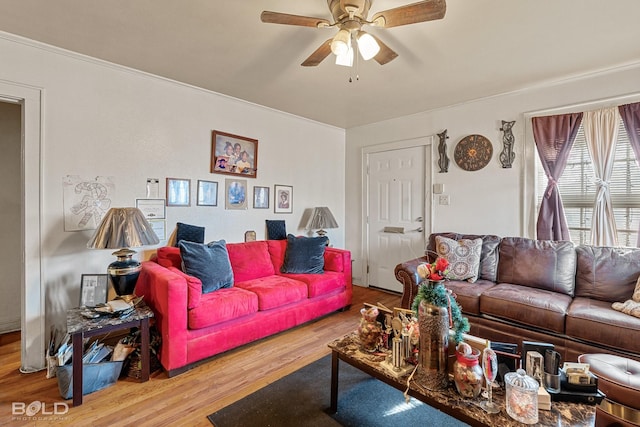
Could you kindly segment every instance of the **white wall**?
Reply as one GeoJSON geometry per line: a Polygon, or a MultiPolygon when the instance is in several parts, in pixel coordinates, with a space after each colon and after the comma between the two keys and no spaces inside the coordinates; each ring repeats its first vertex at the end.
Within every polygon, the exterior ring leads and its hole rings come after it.
{"type": "MultiPolygon", "coordinates": [[[[178,221],[206,226],[206,240],[225,239],[230,242],[242,241],[246,230],[256,230],[258,239],[264,238],[264,219],[286,219],[288,232],[304,234],[299,224],[305,209],[320,205],[331,207],[340,227],[328,232],[334,245],[344,247],[344,171],[345,131],[340,129],[143,73],[99,61],[0,32],[0,81],[43,88],[43,142],[41,150],[42,174],[42,265],[46,308],[47,324],[64,324],[64,310],[78,304],[81,273],[102,273],[113,259],[110,250],[89,250],[85,247],[93,231],[64,232],[62,182],[65,175],[79,175],[83,177],[113,176],[116,188],[112,206],[134,206],[136,198],[146,197],[146,178],[159,178],[162,197],[166,177],[192,179],[191,207],[167,207],[167,235],[178,221]],[[249,208],[245,211],[225,210],[223,194],[225,175],[210,173],[211,132],[215,129],[259,140],[258,179],[247,179],[250,195],[254,185],[271,187],[272,198],[274,184],[293,185],[293,214],[273,214],[273,198],[269,210],[249,208]],[[219,202],[217,207],[195,207],[195,187],[198,179],[217,181],[219,185],[219,202]],[[317,152],[332,153],[331,162],[322,164],[311,157],[317,152]]],[[[38,182],[31,182],[27,191],[37,191],[38,182]]]]}
{"type": "Polygon", "coordinates": [[[4,244],[0,245],[0,293],[3,297],[0,301],[0,333],[14,331],[20,329],[20,313],[21,285],[20,281],[21,273],[19,267],[21,259],[19,248],[21,240],[20,229],[20,178],[21,118],[21,105],[0,101],[0,151],[2,155],[0,159],[0,203],[0,232],[4,244]]]}
{"type": "MultiPolygon", "coordinates": [[[[433,231],[449,231],[506,236],[526,235],[523,217],[523,199],[528,194],[523,184],[525,131],[524,113],[628,95],[640,91],[640,63],[636,65],[592,74],[538,86],[515,92],[377,123],[347,130],[346,207],[346,245],[351,251],[355,261],[354,266],[363,266],[364,256],[362,245],[361,220],[362,190],[361,147],[435,134],[447,129],[450,138],[447,142],[448,154],[451,160],[448,173],[439,173],[437,149],[434,155],[434,183],[445,184],[445,194],[450,195],[450,205],[440,206],[434,200],[433,231]],[[454,148],[461,139],[470,134],[481,134],[488,138],[493,144],[493,160],[483,169],[473,172],[463,171],[454,161],[454,148]],[[503,169],[498,157],[502,149],[501,120],[517,120],[514,129],[516,159],[511,169],[503,169]]],[[[362,268],[354,267],[354,281],[362,283],[364,275],[362,268]]]]}

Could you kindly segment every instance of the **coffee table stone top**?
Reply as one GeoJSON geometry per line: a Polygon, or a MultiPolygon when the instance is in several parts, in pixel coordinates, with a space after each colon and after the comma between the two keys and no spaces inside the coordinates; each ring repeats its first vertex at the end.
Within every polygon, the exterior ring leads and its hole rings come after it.
{"type": "MultiPolygon", "coordinates": [[[[493,399],[501,408],[501,413],[493,415],[488,414],[476,405],[483,398],[471,399],[463,398],[455,389],[452,383],[447,389],[440,391],[431,391],[420,385],[420,381],[416,377],[420,371],[419,368],[410,383],[410,390],[425,398],[415,397],[434,407],[440,406],[448,408],[448,413],[455,417],[456,413],[460,414],[462,419],[473,419],[480,425],[508,427],[521,427],[525,425],[513,419],[506,413],[504,389],[494,388],[493,399]]],[[[340,354],[342,360],[349,359],[365,365],[375,372],[376,376],[383,376],[394,381],[401,389],[405,390],[409,374],[400,377],[396,377],[381,366],[387,354],[375,353],[366,353],[360,350],[359,339],[355,332],[339,338],[328,344],[333,351],[340,354]]],[[[551,426],[556,427],[595,426],[595,406],[591,405],[565,402],[552,402],[551,410],[538,410],[539,421],[535,426],[551,426]]]]}

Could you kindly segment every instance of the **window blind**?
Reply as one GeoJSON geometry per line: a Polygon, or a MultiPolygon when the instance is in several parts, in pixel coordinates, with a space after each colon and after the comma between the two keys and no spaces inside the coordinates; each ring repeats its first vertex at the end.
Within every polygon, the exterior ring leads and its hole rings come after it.
{"type": "MultiPolygon", "coordinates": [[[[566,169],[558,181],[558,187],[563,203],[566,217],[572,241],[577,244],[589,244],[591,236],[591,222],[597,187],[595,183],[592,163],[588,150],[583,127],[581,125],[571,150],[566,169]]],[[[617,143],[615,153],[613,171],[609,185],[620,246],[635,246],[637,241],[638,228],[640,224],[640,168],[637,163],[624,125],[620,119],[617,143]]],[[[547,178],[537,155],[536,158],[536,200],[538,213],[542,197],[547,185],[547,178]]]]}

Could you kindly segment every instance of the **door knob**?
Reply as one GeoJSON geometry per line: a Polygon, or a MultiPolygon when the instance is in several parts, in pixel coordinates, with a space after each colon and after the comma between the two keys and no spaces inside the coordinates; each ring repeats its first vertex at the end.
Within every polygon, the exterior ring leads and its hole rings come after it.
{"type": "Polygon", "coordinates": [[[415,231],[419,232],[423,232],[424,231],[423,227],[418,227],[415,231]]]}
{"type": "Polygon", "coordinates": [[[423,217],[421,216],[417,218],[416,221],[419,222],[423,222],[423,217]]]}

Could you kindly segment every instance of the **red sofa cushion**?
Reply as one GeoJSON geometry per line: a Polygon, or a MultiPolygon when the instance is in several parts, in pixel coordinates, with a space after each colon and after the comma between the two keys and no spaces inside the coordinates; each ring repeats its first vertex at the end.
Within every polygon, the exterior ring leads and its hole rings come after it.
{"type": "Polygon", "coordinates": [[[342,253],[337,252],[333,252],[331,248],[327,248],[324,255],[324,271],[344,272],[344,259],[342,253]]]}
{"type": "Polygon", "coordinates": [[[299,281],[304,282],[308,287],[308,292],[309,298],[313,298],[319,296],[333,293],[334,292],[344,290],[346,285],[344,274],[336,272],[326,271],[322,274],[286,274],[283,276],[299,281]]]}
{"type": "Polygon", "coordinates": [[[267,240],[269,254],[270,254],[271,261],[274,267],[276,274],[280,273],[284,260],[287,244],[287,239],[283,240],[267,240]]]}
{"type": "Polygon", "coordinates": [[[191,329],[199,329],[252,314],[258,312],[258,298],[256,294],[243,289],[234,287],[235,288],[223,288],[207,294],[203,294],[199,305],[195,308],[188,311],[188,327],[191,329]]]}
{"type": "Polygon", "coordinates": [[[157,263],[166,268],[174,267],[182,271],[182,260],[179,248],[175,247],[166,246],[157,249],[157,263]]]}
{"type": "Polygon", "coordinates": [[[274,266],[271,261],[270,255],[268,249],[268,245],[266,241],[254,241],[242,243],[228,243],[227,248],[234,275],[234,282],[237,283],[273,275],[275,274],[274,266]]]}
{"type": "Polygon", "coordinates": [[[179,269],[172,266],[167,268],[174,273],[179,275],[185,279],[187,283],[187,308],[190,309],[197,307],[200,303],[201,298],[202,294],[202,284],[201,280],[195,277],[188,275],[179,269]]]}
{"type": "Polygon", "coordinates": [[[256,294],[258,298],[259,310],[267,310],[303,300],[308,299],[308,290],[306,284],[297,280],[282,276],[272,275],[272,276],[255,279],[237,283],[235,286],[252,292],[256,294]]]}

